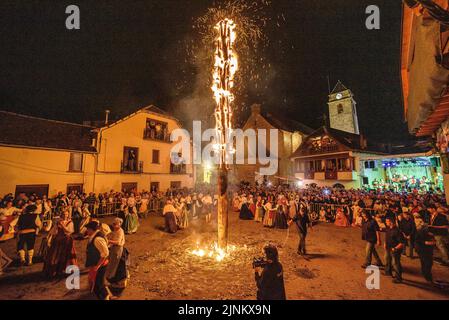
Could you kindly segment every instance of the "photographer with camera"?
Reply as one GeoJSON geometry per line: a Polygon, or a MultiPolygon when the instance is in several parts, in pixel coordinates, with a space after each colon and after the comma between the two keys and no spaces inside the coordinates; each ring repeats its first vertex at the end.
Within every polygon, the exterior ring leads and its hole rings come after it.
{"type": "Polygon", "coordinates": [[[286,300],[283,273],[283,268],[279,260],[277,247],[271,244],[267,244],[264,248],[265,257],[261,258],[254,258],[253,265],[255,272],[255,276],[256,284],[258,289],[257,294],[257,300],[286,300]]]}

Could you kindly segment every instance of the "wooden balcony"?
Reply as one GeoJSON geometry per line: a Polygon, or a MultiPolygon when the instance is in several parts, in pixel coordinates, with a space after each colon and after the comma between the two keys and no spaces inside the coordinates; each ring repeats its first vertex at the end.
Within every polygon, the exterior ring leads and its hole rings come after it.
{"type": "Polygon", "coordinates": [[[304,179],[313,180],[314,178],[314,171],[308,171],[304,172],[304,179]]]}
{"type": "Polygon", "coordinates": [[[186,166],[185,164],[175,164],[171,163],[170,166],[170,173],[173,174],[185,174],[187,173],[186,166]]]}
{"type": "Polygon", "coordinates": [[[325,179],[328,180],[335,180],[337,179],[338,171],[334,170],[326,170],[325,173],[325,179]]]}

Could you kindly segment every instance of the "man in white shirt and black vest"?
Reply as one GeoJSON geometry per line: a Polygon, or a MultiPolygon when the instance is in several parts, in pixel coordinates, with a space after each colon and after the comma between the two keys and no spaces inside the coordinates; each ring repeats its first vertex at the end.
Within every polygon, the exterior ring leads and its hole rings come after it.
{"type": "Polygon", "coordinates": [[[99,223],[95,221],[91,221],[86,225],[87,233],[89,238],[87,246],[86,266],[89,270],[89,282],[92,292],[101,300],[108,300],[112,297],[109,289],[105,284],[105,274],[108,263],[109,252],[107,239],[99,229],[100,227],[99,223]]]}

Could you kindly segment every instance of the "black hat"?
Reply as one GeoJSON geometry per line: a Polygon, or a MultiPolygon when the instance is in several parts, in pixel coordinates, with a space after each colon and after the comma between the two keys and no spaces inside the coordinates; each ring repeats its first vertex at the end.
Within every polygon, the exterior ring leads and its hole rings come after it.
{"type": "Polygon", "coordinates": [[[88,223],[87,223],[85,227],[87,228],[85,229],[90,229],[95,231],[99,229],[99,223],[96,221],[92,221],[88,223]]]}

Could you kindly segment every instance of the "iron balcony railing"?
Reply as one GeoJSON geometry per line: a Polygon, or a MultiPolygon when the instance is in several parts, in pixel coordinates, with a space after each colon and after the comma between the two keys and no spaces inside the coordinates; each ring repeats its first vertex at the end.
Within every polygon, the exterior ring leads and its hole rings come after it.
{"type": "Polygon", "coordinates": [[[187,170],[186,169],[186,165],[184,164],[170,164],[170,173],[173,174],[186,174],[187,170]]]}
{"type": "Polygon", "coordinates": [[[121,168],[120,172],[123,173],[143,173],[143,161],[127,162],[121,161],[121,168]]]}
{"type": "Polygon", "coordinates": [[[156,130],[149,128],[145,128],[144,130],[143,137],[144,139],[155,140],[165,142],[171,142],[170,139],[170,134],[165,130],[156,131],[156,130]]]}

